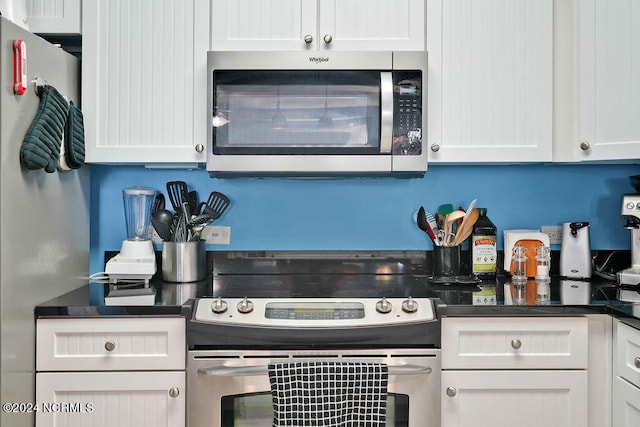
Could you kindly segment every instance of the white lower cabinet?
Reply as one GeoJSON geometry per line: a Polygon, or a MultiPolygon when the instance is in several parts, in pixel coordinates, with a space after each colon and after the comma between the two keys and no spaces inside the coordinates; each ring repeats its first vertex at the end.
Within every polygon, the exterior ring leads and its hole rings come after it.
{"type": "Polygon", "coordinates": [[[542,426],[547,427],[587,426],[587,371],[479,371],[467,370],[453,371],[445,370],[442,374],[442,405],[441,409],[442,427],[511,427],[515,426],[524,427],[542,426]]]}
{"type": "Polygon", "coordinates": [[[640,426],[640,330],[634,328],[616,320],[614,354],[614,375],[613,398],[613,427],[635,427],[640,426]]]}
{"type": "Polygon", "coordinates": [[[37,319],[36,324],[36,402],[41,405],[36,415],[36,427],[62,426],[67,427],[106,427],[110,426],[127,427],[165,426],[180,427],[185,425],[186,347],[185,343],[186,335],[185,319],[181,317],[122,317],[112,318],[37,319]]]}
{"type": "Polygon", "coordinates": [[[56,372],[36,374],[36,399],[42,406],[36,416],[36,427],[62,426],[71,427],[112,427],[177,427],[185,425],[185,372],[150,372],[56,372]],[[52,403],[51,411],[43,405],[52,403]]]}
{"type": "Polygon", "coordinates": [[[522,427],[585,427],[589,425],[589,320],[585,317],[485,317],[443,318],[442,325],[442,353],[441,410],[443,427],[510,427],[516,425],[522,427]]]}

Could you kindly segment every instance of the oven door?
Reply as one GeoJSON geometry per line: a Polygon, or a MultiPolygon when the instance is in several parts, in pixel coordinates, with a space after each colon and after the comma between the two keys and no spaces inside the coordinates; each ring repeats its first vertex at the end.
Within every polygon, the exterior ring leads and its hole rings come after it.
{"type": "Polygon", "coordinates": [[[434,427],[440,425],[440,350],[397,350],[320,351],[302,351],[298,352],[282,351],[264,352],[250,351],[246,352],[226,351],[189,351],[187,396],[189,427],[261,427],[272,425],[273,415],[270,385],[267,370],[268,363],[296,360],[364,361],[388,364],[389,371],[387,409],[387,427],[434,427]]]}

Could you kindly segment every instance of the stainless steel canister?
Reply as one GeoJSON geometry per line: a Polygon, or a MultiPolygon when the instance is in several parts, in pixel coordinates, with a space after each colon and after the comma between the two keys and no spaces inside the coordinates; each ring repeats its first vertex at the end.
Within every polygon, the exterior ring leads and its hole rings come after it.
{"type": "Polygon", "coordinates": [[[162,273],[164,281],[175,282],[192,282],[202,280],[206,277],[206,254],[205,241],[172,242],[163,242],[162,253],[162,273]]]}

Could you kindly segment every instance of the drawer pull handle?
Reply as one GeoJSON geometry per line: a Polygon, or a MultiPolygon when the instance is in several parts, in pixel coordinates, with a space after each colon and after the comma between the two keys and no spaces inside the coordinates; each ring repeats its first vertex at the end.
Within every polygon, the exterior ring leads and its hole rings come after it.
{"type": "Polygon", "coordinates": [[[455,397],[457,394],[457,389],[453,387],[447,387],[446,392],[447,396],[450,397],[455,397]]]}
{"type": "Polygon", "coordinates": [[[179,388],[175,387],[173,387],[169,389],[168,393],[170,397],[175,398],[179,396],[180,392],[179,388]]]}
{"type": "Polygon", "coordinates": [[[518,339],[513,339],[511,342],[511,344],[512,348],[516,350],[521,348],[522,344],[520,340],[518,339]]]}
{"type": "Polygon", "coordinates": [[[113,341],[107,341],[104,346],[105,350],[109,352],[113,351],[115,349],[116,345],[113,341]]]}
{"type": "Polygon", "coordinates": [[[640,369],[640,357],[636,357],[634,360],[634,366],[639,369],[640,369]]]}

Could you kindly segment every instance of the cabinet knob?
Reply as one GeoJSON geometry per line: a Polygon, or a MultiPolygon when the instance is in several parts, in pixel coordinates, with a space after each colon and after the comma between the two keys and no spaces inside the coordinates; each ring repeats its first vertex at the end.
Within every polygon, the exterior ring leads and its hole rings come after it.
{"type": "Polygon", "coordinates": [[[170,397],[175,398],[179,396],[180,392],[179,388],[175,387],[173,387],[169,389],[168,393],[170,397]]]}
{"type": "Polygon", "coordinates": [[[195,151],[198,153],[202,153],[204,150],[204,146],[201,144],[197,144],[195,147],[195,151]]]}
{"type": "Polygon", "coordinates": [[[640,357],[636,357],[634,360],[634,366],[639,369],[640,369],[640,357]]]}
{"type": "Polygon", "coordinates": [[[446,392],[447,396],[449,397],[453,397],[457,395],[457,389],[453,387],[447,387],[446,392]]]}
{"type": "Polygon", "coordinates": [[[313,37],[310,35],[305,35],[303,39],[306,44],[311,44],[313,41],[313,37]]]}
{"type": "Polygon", "coordinates": [[[432,152],[438,152],[440,150],[440,146],[441,145],[433,143],[435,144],[430,145],[432,146],[430,147],[432,152]]]}
{"type": "Polygon", "coordinates": [[[586,141],[582,141],[580,144],[580,149],[584,151],[586,151],[590,149],[590,143],[586,141]]]}
{"type": "Polygon", "coordinates": [[[520,349],[522,345],[521,341],[518,339],[514,339],[511,341],[511,345],[513,349],[520,349]]]}
{"type": "Polygon", "coordinates": [[[105,350],[109,352],[113,351],[115,349],[116,345],[113,341],[107,341],[104,346],[105,350]]]}
{"type": "Polygon", "coordinates": [[[329,34],[325,34],[323,38],[324,42],[328,44],[332,42],[332,36],[329,34]]]}

